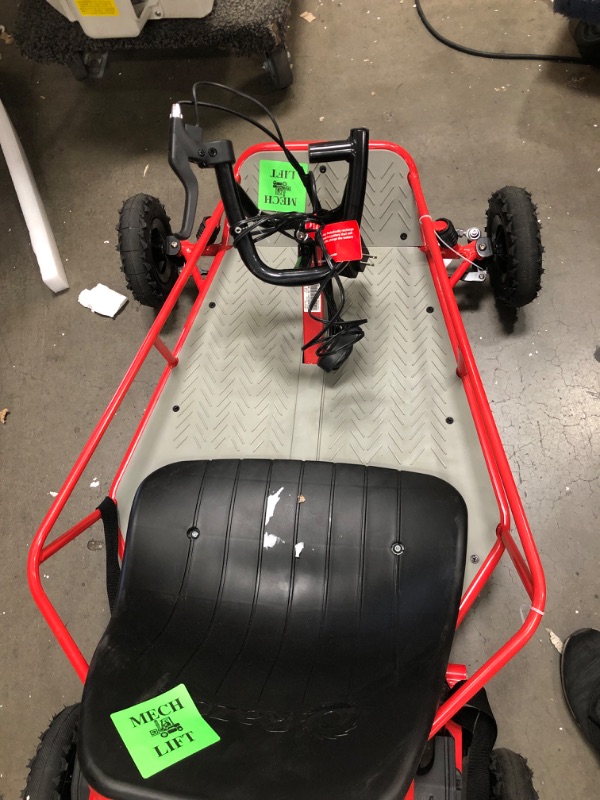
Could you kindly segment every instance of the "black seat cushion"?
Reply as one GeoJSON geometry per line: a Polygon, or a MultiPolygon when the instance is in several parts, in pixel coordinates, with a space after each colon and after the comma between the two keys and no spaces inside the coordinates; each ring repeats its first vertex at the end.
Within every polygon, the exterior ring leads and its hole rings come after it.
{"type": "Polygon", "coordinates": [[[462,496],[446,482],[427,475],[370,467],[299,461],[226,460],[173,463],[147,477],[138,490],[131,514],[116,610],[93,657],[82,700],[79,757],[84,776],[97,791],[113,800],[351,800],[403,798],[419,762],[441,694],[460,601],[465,559],[467,516],[462,496]],[[222,740],[145,780],[140,776],[109,715],[160,694],[183,682],[201,713],[222,740]]]}

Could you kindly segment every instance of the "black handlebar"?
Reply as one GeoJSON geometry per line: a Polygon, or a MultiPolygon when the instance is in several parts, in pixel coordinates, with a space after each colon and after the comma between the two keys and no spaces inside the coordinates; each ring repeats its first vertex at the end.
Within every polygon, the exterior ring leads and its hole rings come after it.
{"type": "Polygon", "coordinates": [[[240,236],[247,219],[242,207],[239,190],[239,186],[235,180],[231,164],[221,164],[215,167],[216,177],[219,190],[232,233],[237,240],[235,245],[245,265],[256,277],[265,282],[278,285],[297,286],[318,283],[330,275],[329,268],[313,268],[306,270],[277,270],[268,266],[259,256],[254,243],[250,236],[240,236]]]}
{"type": "MultiPolygon", "coordinates": [[[[175,105],[171,112],[169,163],[186,190],[182,225],[179,233],[175,234],[176,240],[188,239],[192,232],[198,201],[198,182],[190,164],[195,163],[201,168],[214,168],[219,190],[236,246],[247,268],[259,279],[270,284],[289,286],[298,286],[318,283],[331,275],[328,267],[279,270],[269,267],[260,257],[250,236],[242,234],[248,221],[259,213],[258,208],[236,181],[233,171],[235,160],[232,144],[228,139],[205,143],[200,126],[184,124],[180,107],[175,105]]],[[[309,145],[308,156],[311,163],[345,161],[349,163],[348,178],[341,206],[326,213],[326,221],[361,220],[366,187],[368,154],[368,129],[352,129],[349,139],[343,141],[323,142],[309,145]]]]}
{"type": "Polygon", "coordinates": [[[308,155],[310,163],[316,163],[345,161],[349,163],[348,177],[343,199],[333,221],[356,220],[360,225],[363,209],[366,190],[368,159],[369,131],[364,128],[352,129],[348,140],[315,143],[309,145],[308,155]]]}

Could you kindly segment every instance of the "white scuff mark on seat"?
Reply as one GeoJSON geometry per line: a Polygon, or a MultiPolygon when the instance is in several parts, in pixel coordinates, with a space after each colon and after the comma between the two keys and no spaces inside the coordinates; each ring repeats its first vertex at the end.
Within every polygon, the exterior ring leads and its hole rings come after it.
{"type": "Polygon", "coordinates": [[[284,487],[281,487],[278,491],[271,495],[267,499],[267,506],[265,520],[265,528],[273,516],[277,505],[279,502],[281,494],[283,491],[284,487]]]}
{"type": "Polygon", "coordinates": [[[94,477],[91,483],[90,484],[90,488],[98,488],[100,484],[100,482],[98,478],[94,477]]]}
{"type": "Polygon", "coordinates": [[[48,494],[53,497],[56,497],[58,494],[58,492],[52,491],[51,490],[48,494]]]}
{"type": "Polygon", "coordinates": [[[263,542],[263,547],[266,549],[270,549],[279,543],[286,543],[281,538],[273,534],[268,534],[270,533],[265,532],[263,542]]]}
{"type": "Polygon", "coordinates": [[[300,555],[304,548],[304,542],[298,542],[295,546],[295,557],[299,559],[300,555]]]}
{"type": "Polygon", "coordinates": [[[552,644],[558,652],[562,654],[564,645],[562,640],[549,628],[546,628],[546,630],[549,635],[550,640],[552,644]]]}

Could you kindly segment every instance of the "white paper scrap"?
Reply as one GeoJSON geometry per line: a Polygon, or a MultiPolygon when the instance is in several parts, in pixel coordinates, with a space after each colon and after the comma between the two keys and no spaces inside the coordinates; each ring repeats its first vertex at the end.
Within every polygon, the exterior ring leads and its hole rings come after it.
{"type": "Polygon", "coordinates": [[[558,652],[562,654],[564,645],[562,640],[549,628],[546,628],[546,630],[549,635],[550,640],[552,644],[558,652]]]}
{"type": "Polygon", "coordinates": [[[78,301],[81,305],[91,310],[95,313],[105,316],[113,318],[128,301],[127,297],[124,296],[104,285],[99,283],[92,289],[85,289],[79,294],[78,301]]]}

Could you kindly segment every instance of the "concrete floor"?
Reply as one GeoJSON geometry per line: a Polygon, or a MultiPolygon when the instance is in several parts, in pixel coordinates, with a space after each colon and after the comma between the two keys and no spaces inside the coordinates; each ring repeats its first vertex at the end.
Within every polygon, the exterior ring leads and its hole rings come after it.
{"type": "MultiPolygon", "coordinates": [[[[290,36],[296,83],[286,94],[271,91],[254,61],[217,55],[196,60],[112,60],[103,81],[79,85],[65,69],[23,61],[15,45],[0,44],[0,93],[27,150],[48,210],[72,288],[56,297],[42,284],[4,163],[0,163],[0,349],[0,407],[11,411],[0,431],[0,526],[5,555],[0,561],[0,798],[15,800],[25,783],[26,764],[52,714],[81,695],[78,681],[30,598],[25,579],[26,555],[32,536],[154,317],[131,301],[115,322],[92,314],[77,303],[78,292],[100,281],[124,291],[115,245],[116,213],[123,199],[139,190],[160,195],[176,221],[181,213],[181,190],[166,164],[167,118],[171,102],[187,95],[194,79],[212,78],[254,92],[275,111],[288,138],[342,138],[353,124],[370,126],[373,136],[401,142],[417,159],[432,214],[451,217],[459,226],[483,225],[488,194],[507,183],[525,185],[537,200],[546,251],[543,293],[513,321],[500,318],[488,291],[460,295],[467,327],[544,563],[548,582],[548,610],[535,638],[488,686],[499,725],[499,743],[527,754],[542,800],[598,797],[599,761],[579,733],[562,699],[558,656],[546,628],[563,638],[582,626],[600,627],[598,514],[600,354],[597,218],[600,73],[583,66],[474,59],[441,47],[421,27],[411,1],[313,0],[296,4],[290,36]],[[297,17],[306,8],[317,15],[312,25],[297,17]]],[[[511,0],[473,5],[462,0],[427,0],[427,10],[445,34],[488,49],[573,53],[565,20],[553,17],[550,0],[511,0]]],[[[101,532],[94,530],[43,569],[44,581],[86,656],[90,656],[108,618],[103,587],[104,552],[95,548],[101,532]]],[[[517,627],[526,599],[511,570],[501,566],[457,640],[457,650],[473,668],[517,627]]],[[[157,357],[146,369],[61,520],[63,529],[88,513],[104,495],[161,365],[157,357]]],[[[254,130],[238,121],[214,117],[209,131],[232,138],[239,153],[256,139],[254,130]]],[[[216,196],[212,185],[203,192],[202,215],[210,212],[216,196]]],[[[0,20],[10,32],[15,12],[4,3],[0,20]]]]}

